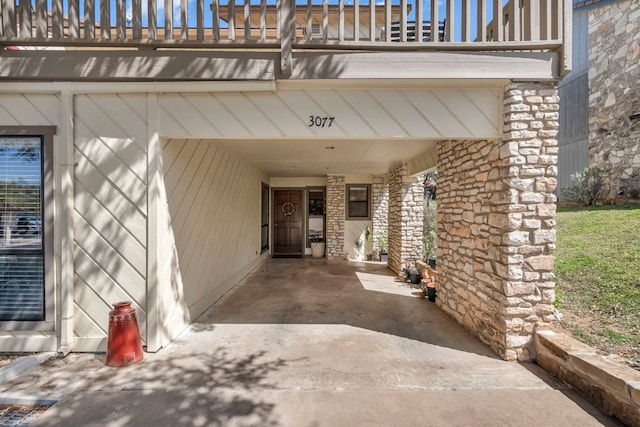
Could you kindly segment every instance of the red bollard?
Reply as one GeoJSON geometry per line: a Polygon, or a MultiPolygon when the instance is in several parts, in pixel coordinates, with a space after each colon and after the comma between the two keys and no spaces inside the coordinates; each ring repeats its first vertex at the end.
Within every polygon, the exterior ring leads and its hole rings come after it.
{"type": "Polygon", "coordinates": [[[131,307],[131,302],[120,302],[113,305],[114,309],[109,314],[109,325],[108,344],[106,362],[107,366],[117,367],[126,366],[140,362],[143,358],[143,354],[139,330],[135,308],[131,307]]]}

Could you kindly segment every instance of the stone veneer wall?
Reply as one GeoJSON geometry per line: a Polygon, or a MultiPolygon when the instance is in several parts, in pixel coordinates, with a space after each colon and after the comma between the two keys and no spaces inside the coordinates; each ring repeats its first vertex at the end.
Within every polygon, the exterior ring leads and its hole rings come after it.
{"type": "Polygon", "coordinates": [[[380,251],[379,242],[382,237],[387,236],[388,240],[388,225],[389,203],[389,187],[386,175],[374,175],[372,178],[372,235],[374,259],[380,260],[380,251]]]}
{"type": "Polygon", "coordinates": [[[403,268],[415,266],[415,262],[422,259],[422,247],[424,204],[424,176],[408,177],[408,166],[404,164],[390,171],[389,182],[389,208],[388,241],[389,248],[388,267],[397,274],[401,274],[403,268]]]}
{"type": "Polygon", "coordinates": [[[530,360],[532,356],[534,330],[539,323],[551,320],[554,312],[555,286],[553,271],[555,242],[555,197],[553,193],[557,182],[557,158],[558,98],[555,86],[548,84],[514,84],[506,88],[504,103],[504,128],[502,140],[493,141],[443,141],[438,145],[438,237],[437,260],[438,305],[506,360],[530,360]]]}
{"type": "Polygon", "coordinates": [[[632,196],[632,192],[636,192],[634,199],[639,198],[637,193],[640,189],[640,116],[640,69],[640,4],[637,0],[617,1],[593,9],[589,18],[589,84],[590,88],[589,105],[589,164],[609,169],[609,200],[615,199],[617,190],[621,187],[626,187],[625,196],[632,196]]]}
{"type": "Polygon", "coordinates": [[[345,176],[329,175],[327,178],[327,184],[326,188],[327,194],[326,229],[326,257],[329,259],[345,259],[344,247],[345,225],[345,176]]]}

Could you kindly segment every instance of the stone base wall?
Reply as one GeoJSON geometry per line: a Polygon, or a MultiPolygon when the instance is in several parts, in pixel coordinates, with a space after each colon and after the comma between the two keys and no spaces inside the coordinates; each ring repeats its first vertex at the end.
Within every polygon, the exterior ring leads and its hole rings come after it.
{"type": "Polygon", "coordinates": [[[374,175],[372,181],[372,228],[373,254],[375,260],[380,260],[380,240],[385,237],[388,242],[388,227],[389,205],[389,187],[386,175],[374,175]]]}
{"type": "Polygon", "coordinates": [[[346,256],[344,249],[345,231],[345,193],[346,189],[344,176],[330,175],[327,178],[326,192],[327,190],[326,231],[327,240],[326,243],[326,257],[329,259],[344,259],[346,256]]]}
{"type": "Polygon", "coordinates": [[[416,262],[422,259],[422,247],[424,204],[424,176],[410,177],[408,173],[408,165],[401,165],[390,172],[389,181],[389,229],[388,233],[389,253],[388,263],[389,269],[400,275],[403,268],[414,267],[416,262]]]}
{"type": "Polygon", "coordinates": [[[636,0],[629,0],[608,3],[592,10],[589,21],[589,84],[590,88],[589,105],[589,163],[608,170],[607,178],[609,186],[608,201],[614,201],[618,190],[623,189],[625,193],[622,198],[640,199],[640,185],[640,106],[640,17],[640,3],[636,0]]]}
{"type": "Polygon", "coordinates": [[[558,100],[556,87],[544,84],[512,84],[506,89],[504,104],[504,135],[500,141],[444,141],[438,145],[438,237],[437,260],[438,305],[506,360],[531,360],[534,330],[539,323],[551,320],[554,311],[555,285],[553,273],[554,262],[552,254],[555,247],[555,197],[553,193],[557,182],[557,154],[558,100]]]}

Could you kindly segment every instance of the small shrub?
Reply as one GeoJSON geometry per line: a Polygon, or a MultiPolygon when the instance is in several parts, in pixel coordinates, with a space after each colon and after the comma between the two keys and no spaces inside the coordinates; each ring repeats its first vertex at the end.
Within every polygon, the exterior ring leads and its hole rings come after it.
{"type": "Polygon", "coordinates": [[[422,240],[422,247],[424,260],[426,260],[430,257],[435,256],[436,252],[437,225],[436,220],[436,208],[435,203],[431,203],[429,207],[425,206],[424,213],[424,232],[422,240]]]}
{"type": "Polygon", "coordinates": [[[586,168],[581,172],[577,172],[571,175],[573,185],[562,190],[562,195],[567,201],[576,202],[585,205],[595,205],[603,202],[608,192],[608,186],[605,180],[605,176],[609,171],[596,166],[590,168],[586,168]]]}

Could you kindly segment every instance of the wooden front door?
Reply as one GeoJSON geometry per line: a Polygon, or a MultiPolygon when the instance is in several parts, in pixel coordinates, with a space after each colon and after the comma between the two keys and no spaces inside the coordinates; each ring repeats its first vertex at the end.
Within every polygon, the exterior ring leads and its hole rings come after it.
{"type": "Polygon", "coordinates": [[[274,212],[275,221],[274,226],[275,230],[274,237],[274,255],[280,255],[301,256],[303,253],[303,192],[300,190],[276,190],[274,193],[274,212]]]}

